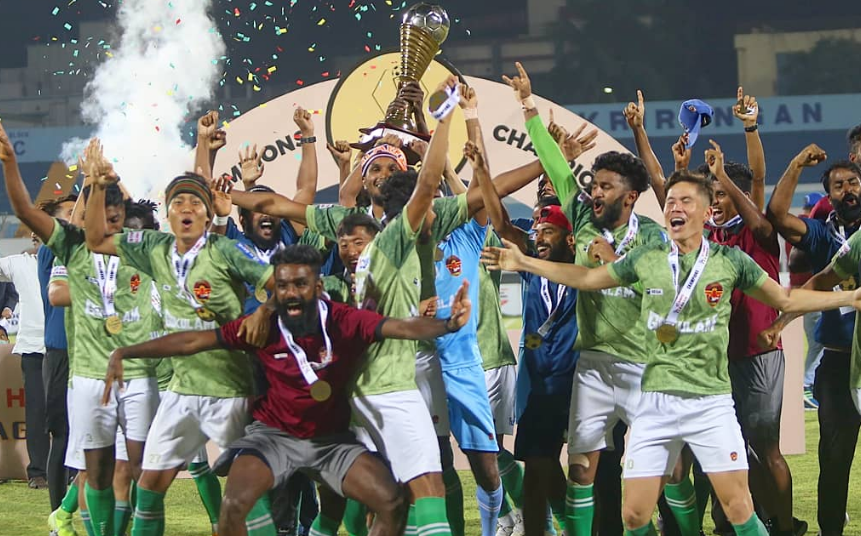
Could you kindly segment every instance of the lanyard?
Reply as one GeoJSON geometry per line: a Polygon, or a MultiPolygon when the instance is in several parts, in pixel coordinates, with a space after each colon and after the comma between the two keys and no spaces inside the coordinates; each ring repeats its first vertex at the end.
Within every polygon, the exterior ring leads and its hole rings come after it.
{"type": "Polygon", "coordinates": [[[826,223],[833,238],[834,238],[842,245],[846,243],[846,234],[844,225],[838,222],[837,218],[836,211],[831,211],[827,217],[826,223]]]}
{"type": "Polygon", "coordinates": [[[275,253],[278,248],[277,246],[264,251],[255,245],[254,246],[257,254],[259,258],[267,263],[269,263],[272,255],[275,253]]]}
{"type": "Polygon", "coordinates": [[[543,277],[540,279],[541,283],[540,294],[548,314],[548,317],[538,330],[538,334],[542,337],[546,336],[555,317],[567,289],[566,286],[559,284],[557,287],[557,299],[555,307],[553,306],[552,299],[549,289],[549,281],[543,277]]]}
{"type": "MultiPolygon", "coordinates": [[[[616,255],[621,255],[625,249],[635,238],[638,232],[639,222],[637,215],[632,210],[632,212],[629,218],[628,229],[623,239],[617,246],[615,250],[616,255]]],[[[602,233],[604,237],[610,245],[614,245],[615,239],[611,231],[603,228],[602,233]]]]}
{"type": "Polygon", "coordinates": [[[304,378],[309,385],[313,384],[319,379],[315,371],[325,367],[333,360],[332,344],[326,328],[328,312],[328,307],[322,300],[318,300],[318,309],[322,332],[326,348],[326,353],[323,357],[320,363],[313,363],[309,361],[305,352],[295,341],[291,333],[284,325],[280,318],[278,321],[279,328],[284,339],[288,347],[293,354],[304,378]]]}
{"type": "Polygon", "coordinates": [[[733,227],[738,224],[742,222],[742,217],[738,214],[722,224],[715,223],[713,219],[708,222],[708,225],[714,228],[719,229],[725,229],[733,227]]]}
{"type": "Polygon", "coordinates": [[[94,254],[93,257],[95,268],[96,276],[102,299],[104,310],[104,316],[108,317],[116,315],[115,302],[114,296],[117,288],[117,276],[119,264],[119,257],[113,256],[109,256],[109,261],[105,263],[104,256],[100,254],[94,254]]]}
{"type": "Polygon", "coordinates": [[[186,286],[186,282],[188,274],[196,258],[205,244],[208,236],[204,233],[198,240],[191,249],[181,256],[179,255],[175,242],[172,251],[172,261],[177,284],[181,291],[185,292],[185,297],[194,309],[200,309],[201,305],[194,299],[193,294],[189,292],[186,286]]]}
{"type": "Polygon", "coordinates": [[[673,278],[673,286],[676,296],[669,313],[665,319],[665,323],[672,325],[676,325],[680,313],[688,303],[692,295],[693,291],[703,272],[709,257],[710,249],[709,242],[703,239],[697,259],[688,277],[683,286],[679,289],[678,282],[678,278],[680,269],[678,256],[679,252],[677,245],[673,242],[671,245],[671,250],[668,256],[668,260],[673,278]]]}

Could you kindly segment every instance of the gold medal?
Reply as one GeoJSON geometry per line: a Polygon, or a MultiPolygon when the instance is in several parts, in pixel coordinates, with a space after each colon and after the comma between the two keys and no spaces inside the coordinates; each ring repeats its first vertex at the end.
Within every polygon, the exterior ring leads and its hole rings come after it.
{"type": "Polygon", "coordinates": [[[211,321],[216,318],[216,314],[211,310],[204,307],[196,309],[196,313],[198,317],[202,320],[207,321],[211,321]]]}
{"type": "Polygon", "coordinates": [[[119,316],[115,315],[110,315],[105,320],[105,327],[107,331],[110,335],[116,335],[122,332],[122,321],[119,316]]]}
{"type": "Polygon", "coordinates": [[[257,288],[255,292],[255,296],[256,300],[262,303],[264,303],[268,300],[268,296],[267,292],[265,288],[261,287],[262,288],[257,288]]]}
{"type": "Polygon", "coordinates": [[[679,334],[677,328],[671,324],[663,323],[656,331],[656,335],[658,340],[663,344],[671,344],[675,342],[678,338],[679,334]]]}
{"type": "Polygon", "coordinates": [[[542,337],[536,333],[531,333],[526,335],[525,342],[525,346],[529,349],[533,350],[538,349],[541,345],[543,341],[542,337]]]}
{"type": "Polygon", "coordinates": [[[311,397],[318,402],[322,402],[328,400],[332,394],[332,390],[331,385],[327,382],[323,380],[318,380],[311,385],[310,390],[311,397]]]}

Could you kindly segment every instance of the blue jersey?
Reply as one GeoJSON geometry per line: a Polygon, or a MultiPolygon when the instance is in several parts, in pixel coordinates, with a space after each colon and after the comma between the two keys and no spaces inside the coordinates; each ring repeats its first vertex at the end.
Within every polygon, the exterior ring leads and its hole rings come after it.
{"type": "Polygon", "coordinates": [[[477,331],[479,312],[479,267],[480,257],[488,228],[482,225],[473,218],[453,231],[437,244],[437,259],[434,263],[435,269],[435,285],[438,298],[437,307],[437,318],[450,318],[452,302],[463,281],[469,281],[469,298],[472,304],[471,315],[466,325],[459,330],[436,339],[436,344],[443,370],[482,364],[477,342],[477,331]]]}
{"type": "Polygon", "coordinates": [[[525,287],[523,334],[524,345],[518,368],[516,410],[518,418],[523,412],[530,392],[540,395],[561,395],[570,397],[574,371],[580,353],[572,349],[578,334],[576,315],[577,290],[572,288],[561,286],[530,273],[520,273],[525,287]],[[547,322],[552,311],[553,319],[547,322]]]}
{"type": "Polygon", "coordinates": [[[47,246],[41,244],[37,256],[37,266],[45,320],[44,328],[45,338],[45,347],[53,349],[67,350],[67,342],[64,317],[65,311],[64,307],[55,307],[50,304],[48,297],[48,287],[55,257],[47,246]]]}
{"type": "MultiPolygon", "coordinates": [[[[805,251],[813,273],[817,273],[828,266],[844,241],[840,229],[831,221],[825,222],[817,219],[801,218],[807,224],[807,231],[796,246],[800,250],[805,251]]],[[[839,309],[823,311],[815,329],[815,340],[824,346],[849,349],[852,347],[853,334],[856,314],[853,310],[843,315],[839,309]]],[[[840,284],[843,290],[853,290],[857,287],[859,275],[857,273],[840,284]]],[[[857,231],[858,227],[845,227],[846,240],[857,231]]]]}

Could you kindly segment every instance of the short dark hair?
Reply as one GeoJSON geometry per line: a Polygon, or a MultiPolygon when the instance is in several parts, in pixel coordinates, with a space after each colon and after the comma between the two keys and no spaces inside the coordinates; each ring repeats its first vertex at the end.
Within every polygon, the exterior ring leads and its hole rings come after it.
{"type": "Polygon", "coordinates": [[[628,153],[622,153],[615,151],[609,151],[598,156],[595,160],[592,166],[592,172],[596,174],[600,170],[606,170],[618,173],[625,181],[629,188],[640,193],[646,192],[650,185],[650,181],[648,173],[642,160],[628,153]]]}
{"type": "Polygon", "coordinates": [[[841,169],[845,169],[854,172],[861,180],[861,166],[849,160],[841,160],[836,162],[835,162],[825,169],[821,177],[821,182],[826,193],[830,193],[830,175],[834,170],[841,169]]]}
{"type": "MultiPolygon", "coordinates": [[[[745,164],[733,161],[726,161],[724,164],[724,169],[727,175],[734,184],[743,192],[750,192],[752,189],[753,174],[749,167],[745,164]]],[[[715,176],[711,174],[708,164],[702,163],[695,171],[711,180],[718,180],[715,176]]]]}
{"type": "Polygon", "coordinates": [[[557,196],[549,196],[538,199],[536,203],[536,207],[544,208],[548,206],[561,206],[561,203],[557,196]]]}
{"type": "MultiPolygon", "coordinates": [[[[110,183],[105,189],[105,207],[117,207],[121,206],[125,207],[125,200],[122,192],[117,183],[110,183]]],[[[88,201],[91,190],[91,185],[87,185],[82,191],[85,204],[88,201]]]]}
{"type": "Polygon", "coordinates": [[[274,266],[285,264],[308,265],[316,275],[319,275],[323,260],[318,250],[314,246],[294,244],[279,249],[270,259],[270,264],[274,266]]]}
{"type": "Polygon", "coordinates": [[[337,230],[337,237],[341,237],[347,235],[352,234],[357,227],[363,227],[371,235],[375,235],[381,231],[381,225],[377,220],[367,214],[361,213],[355,213],[347,216],[342,220],[337,230]]]}
{"type": "MultiPolygon", "coordinates": [[[[246,208],[239,208],[239,215],[243,222],[243,231],[247,234],[251,234],[250,220],[252,211],[246,208]]],[[[269,193],[276,193],[273,189],[264,185],[256,185],[246,191],[250,193],[260,192],[269,193]]]]}
{"type": "Polygon", "coordinates": [[[861,124],[859,124],[850,129],[847,134],[847,143],[848,143],[850,152],[856,152],[859,144],[861,144],[861,124]]]}
{"type": "Polygon", "coordinates": [[[677,170],[670,176],[665,185],[665,192],[669,192],[670,189],[677,184],[685,182],[693,184],[707,197],[709,205],[713,204],[715,196],[713,182],[712,180],[698,173],[687,170],[677,170]]]}
{"type": "Polygon", "coordinates": [[[156,216],[157,209],[157,205],[154,201],[143,199],[136,201],[129,199],[126,203],[126,220],[133,218],[140,218],[143,222],[143,229],[160,230],[160,225],[156,216]]]}
{"type": "Polygon", "coordinates": [[[400,214],[412,195],[415,189],[418,178],[418,173],[412,169],[405,171],[399,171],[392,173],[388,179],[380,186],[380,194],[382,198],[385,215],[390,220],[400,214]]]}
{"type": "Polygon", "coordinates": [[[56,217],[61,205],[67,202],[77,202],[78,196],[75,194],[70,194],[60,198],[47,200],[41,202],[38,208],[52,217],[56,217]]]}

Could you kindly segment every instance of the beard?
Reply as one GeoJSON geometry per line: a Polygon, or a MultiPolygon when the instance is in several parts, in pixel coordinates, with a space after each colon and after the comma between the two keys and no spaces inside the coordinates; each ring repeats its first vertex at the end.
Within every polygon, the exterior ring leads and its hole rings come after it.
{"type": "Polygon", "coordinates": [[[854,193],[848,193],[840,200],[833,199],[832,204],[839,218],[843,221],[848,223],[857,221],[861,216],[861,201],[854,193]],[[849,205],[845,202],[850,199],[854,201],[855,205],[849,205]]]}
{"type": "Polygon", "coordinates": [[[599,229],[611,229],[620,217],[623,209],[623,199],[619,198],[613,203],[604,202],[603,208],[603,212],[600,217],[596,216],[593,210],[590,214],[590,220],[593,225],[599,229]]]}
{"type": "Polygon", "coordinates": [[[303,336],[316,330],[317,326],[317,300],[308,300],[297,299],[277,303],[277,311],[280,319],[284,326],[292,333],[294,337],[303,336]],[[291,316],[287,310],[298,305],[303,312],[297,316],[291,316]]]}
{"type": "Polygon", "coordinates": [[[251,237],[255,245],[260,249],[266,251],[270,250],[276,246],[279,242],[279,237],[273,232],[271,237],[267,239],[262,237],[258,232],[254,232],[251,237]]]}

